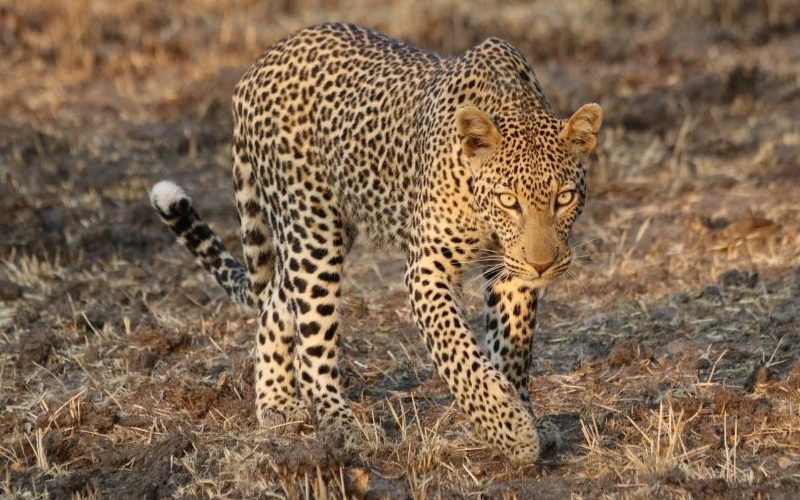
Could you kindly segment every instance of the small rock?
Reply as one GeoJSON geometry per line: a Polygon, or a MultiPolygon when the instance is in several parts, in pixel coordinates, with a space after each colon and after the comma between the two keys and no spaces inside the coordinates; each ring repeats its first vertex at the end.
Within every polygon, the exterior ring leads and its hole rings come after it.
{"type": "Polygon", "coordinates": [[[664,92],[653,91],[633,97],[626,105],[621,114],[623,126],[627,129],[632,130],[638,130],[659,129],[669,127],[673,125],[675,121],[675,115],[674,106],[672,106],[668,97],[664,92]]]}
{"type": "Polygon", "coordinates": [[[659,307],[650,311],[650,316],[653,321],[659,322],[663,322],[667,323],[672,322],[675,316],[675,310],[671,308],[667,307],[659,307]]]}
{"type": "Polygon", "coordinates": [[[134,352],[128,357],[131,369],[149,374],[159,359],[157,355],[151,351],[145,350],[139,350],[134,352]]]}
{"type": "Polygon", "coordinates": [[[686,479],[686,475],[681,469],[677,467],[673,467],[663,474],[662,478],[665,483],[676,485],[681,485],[686,479]]]}
{"type": "Polygon", "coordinates": [[[690,302],[691,298],[686,292],[681,292],[674,295],[669,299],[671,303],[676,305],[681,304],[686,304],[690,302]]]}
{"type": "Polygon", "coordinates": [[[732,287],[739,286],[745,286],[749,288],[754,288],[758,282],[758,273],[756,270],[744,271],[737,269],[731,269],[721,274],[718,279],[718,282],[724,286],[732,287]]]}
{"type": "Polygon", "coordinates": [[[83,364],[90,364],[96,362],[99,358],[99,354],[98,349],[96,345],[89,345],[86,349],[83,355],[83,364]]]}
{"type": "Polygon", "coordinates": [[[708,217],[704,217],[702,221],[705,227],[712,230],[718,230],[723,229],[730,225],[731,222],[727,219],[723,217],[714,218],[708,217]]]}
{"type": "Polygon", "coordinates": [[[0,280],[0,301],[13,301],[18,299],[22,297],[23,293],[23,288],[19,285],[9,280],[0,280]]]}
{"type": "Polygon", "coordinates": [[[793,364],[786,376],[785,382],[787,386],[794,388],[800,388],[800,359],[793,364]]]}
{"type": "Polygon", "coordinates": [[[62,211],[54,207],[53,207],[42,210],[39,214],[39,216],[42,228],[45,232],[59,234],[63,232],[64,226],[64,219],[62,211]]]}
{"type": "Polygon", "coordinates": [[[771,370],[764,365],[759,363],[754,368],[744,385],[745,390],[749,392],[753,392],[757,386],[767,382],[773,378],[773,374],[771,370]]]}
{"type": "Polygon", "coordinates": [[[38,328],[22,333],[19,338],[19,357],[16,364],[20,368],[28,368],[35,364],[45,364],[58,344],[59,340],[53,331],[46,328],[38,328]]]}
{"type": "Polygon", "coordinates": [[[788,299],[785,299],[777,303],[769,317],[773,323],[782,325],[791,323],[798,320],[800,317],[800,298],[792,298],[788,299]]]}
{"type": "Polygon", "coordinates": [[[14,322],[19,326],[26,326],[30,325],[34,323],[40,319],[41,315],[40,311],[31,306],[25,307],[23,301],[22,306],[18,307],[14,316],[14,322]]]}
{"type": "Polygon", "coordinates": [[[105,313],[101,310],[97,309],[87,311],[80,316],[78,321],[83,327],[85,332],[90,334],[102,330],[105,324],[105,313]]]}
{"type": "Polygon", "coordinates": [[[217,380],[221,377],[223,373],[226,373],[226,370],[229,370],[229,366],[225,364],[217,364],[210,369],[209,376],[212,379],[217,380]]]}
{"type": "Polygon", "coordinates": [[[721,291],[719,287],[714,285],[707,285],[703,290],[701,296],[707,299],[718,299],[722,297],[721,291]]]}
{"type": "Polygon", "coordinates": [[[652,357],[652,353],[647,349],[642,346],[634,339],[625,339],[615,343],[607,359],[609,366],[614,367],[619,367],[631,364],[640,360],[649,359],[652,357]]]}
{"type": "Polygon", "coordinates": [[[752,95],[756,93],[757,84],[761,75],[758,66],[748,67],[737,65],[728,76],[725,88],[724,97],[725,102],[731,102],[739,95],[752,95]]]}

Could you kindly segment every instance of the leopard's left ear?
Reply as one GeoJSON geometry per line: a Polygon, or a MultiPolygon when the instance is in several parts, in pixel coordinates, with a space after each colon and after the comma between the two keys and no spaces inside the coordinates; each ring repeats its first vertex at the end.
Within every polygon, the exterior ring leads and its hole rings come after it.
{"type": "Polygon", "coordinates": [[[485,113],[475,106],[466,106],[456,110],[455,119],[457,130],[461,138],[463,151],[473,165],[477,168],[490,157],[499,148],[501,141],[501,135],[490,118],[485,113]]]}
{"type": "Polygon", "coordinates": [[[559,137],[566,142],[567,146],[573,154],[579,157],[584,157],[593,151],[598,143],[596,137],[602,122],[602,109],[599,104],[591,103],[582,106],[571,116],[561,131],[559,137]]]}

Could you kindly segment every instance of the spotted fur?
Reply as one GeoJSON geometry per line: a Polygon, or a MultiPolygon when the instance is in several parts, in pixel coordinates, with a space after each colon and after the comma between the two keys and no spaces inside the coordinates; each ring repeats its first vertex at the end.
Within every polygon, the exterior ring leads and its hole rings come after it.
{"type": "Polygon", "coordinates": [[[233,178],[243,246],[244,266],[236,261],[196,213],[187,195],[176,185],[162,182],[153,189],[151,200],[165,222],[236,302],[257,307],[260,311],[256,345],[256,400],[258,420],[265,425],[292,425],[310,418],[321,432],[340,432],[349,437],[361,434],[342,391],[338,361],[341,276],[344,261],[356,235],[363,235],[376,244],[396,246],[408,254],[405,278],[414,317],[440,373],[458,403],[482,437],[515,462],[530,463],[559,441],[555,427],[537,422],[530,409],[528,379],[538,289],[563,272],[571,261],[566,237],[586,200],[585,171],[580,161],[594,148],[602,114],[597,104],[584,105],[567,121],[554,116],[530,65],[514,46],[494,37],[456,57],[440,57],[353,25],[328,24],[307,28],[270,47],[239,81],[234,94],[233,178]],[[486,277],[486,335],[482,344],[470,330],[460,297],[464,271],[478,267],[486,277]]]}

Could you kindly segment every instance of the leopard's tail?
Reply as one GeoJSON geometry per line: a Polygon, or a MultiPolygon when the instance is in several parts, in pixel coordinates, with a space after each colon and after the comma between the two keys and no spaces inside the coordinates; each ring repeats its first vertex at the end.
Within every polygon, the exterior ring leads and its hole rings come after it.
{"type": "Polygon", "coordinates": [[[239,305],[254,306],[257,300],[251,289],[247,269],[232,255],[226,250],[221,240],[201,218],[193,206],[192,201],[182,188],[170,181],[160,181],[152,187],[149,200],[164,222],[176,236],[178,241],[192,253],[207,272],[213,275],[219,285],[223,287],[233,301],[239,305]]]}

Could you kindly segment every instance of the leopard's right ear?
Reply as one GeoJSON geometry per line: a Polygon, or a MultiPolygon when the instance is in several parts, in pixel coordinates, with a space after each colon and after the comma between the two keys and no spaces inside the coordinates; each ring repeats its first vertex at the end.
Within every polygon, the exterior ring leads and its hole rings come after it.
{"type": "Polygon", "coordinates": [[[472,165],[477,168],[493,155],[499,147],[501,142],[501,135],[490,118],[478,108],[470,105],[458,109],[455,114],[456,127],[461,138],[462,149],[472,165]]]}
{"type": "Polygon", "coordinates": [[[581,158],[586,156],[594,150],[597,144],[597,134],[601,126],[603,113],[599,104],[591,103],[582,106],[571,116],[562,129],[559,136],[565,143],[570,151],[577,157],[581,158]]]}

